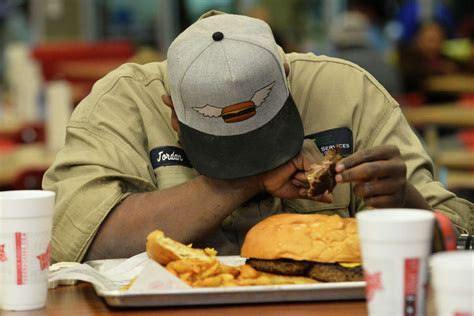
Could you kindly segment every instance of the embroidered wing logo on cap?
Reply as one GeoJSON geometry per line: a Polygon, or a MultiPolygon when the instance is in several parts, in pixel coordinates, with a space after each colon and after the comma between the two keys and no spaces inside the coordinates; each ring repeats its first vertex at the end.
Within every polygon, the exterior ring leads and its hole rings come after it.
{"type": "Polygon", "coordinates": [[[223,108],[216,107],[208,104],[202,107],[194,107],[192,108],[205,117],[216,118],[221,117],[227,123],[233,123],[242,121],[246,120],[250,118],[256,114],[256,108],[263,104],[267,98],[270,94],[275,83],[275,80],[273,82],[256,91],[250,100],[242,102],[227,106],[223,108]]]}

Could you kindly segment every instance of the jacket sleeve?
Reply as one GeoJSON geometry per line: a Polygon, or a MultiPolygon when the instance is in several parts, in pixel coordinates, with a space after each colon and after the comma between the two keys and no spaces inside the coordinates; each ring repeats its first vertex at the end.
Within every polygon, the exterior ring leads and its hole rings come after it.
{"type": "Polygon", "coordinates": [[[414,185],[432,207],[448,216],[451,221],[460,233],[467,233],[473,231],[474,219],[474,211],[473,204],[466,200],[459,198],[453,193],[449,191],[439,182],[433,179],[433,165],[432,161],[424,149],[422,144],[416,134],[414,133],[397,104],[392,104],[391,109],[381,121],[379,132],[375,135],[372,141],[371,147],[383,144],[393,144],[398,147],[406,164],[408,181],[414,185]]]}
{"type": "Polygon", "coordinates": [[[57,155],[55,161],[45,174],[42,188],[56,192],[56,203],[53,223],[52,246],[52,261],[81,261],[102,222],[113,208],[131,193],[155,190],[156,186],[153,180],[153,173],[145,149],[140,143],[147,141],[140,131],[141,127],[140,116],[136,108],[136,102],[140,102],[138,98],[130,97],[131,83],[116,82],[113,84],[100,86],[77,107],[68,126],[65,146],[57,155]]]}

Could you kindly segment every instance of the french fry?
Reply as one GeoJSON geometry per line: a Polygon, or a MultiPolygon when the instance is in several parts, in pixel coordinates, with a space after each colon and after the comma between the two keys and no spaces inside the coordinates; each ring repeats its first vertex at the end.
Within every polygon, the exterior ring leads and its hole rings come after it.
{"type": "Polygon", "coordinates": [[[193,287],[219,287],[242,286],[262,285],[283,284],[300,284],[317,283],[313,279],[302,277],[283,276],[260,272],[247,264],[237,267],[228,266],[217,261],[211,262],[206,262],[193,259],[183,259],[170,262],[166,267],[168,271],[180,278],[180,279],[193,287]]]}
{"type": "Polygon", "coordinates": [[[219,274],[219,267],[221,264],[217,261],[216,260],[214,264],[213,264],[208,268],[203,271],[200,275],[203,278],[205,278],[219,274]]]}
{"type": "Polygon", "coordinates": [[[220,286],[223,282],[221,274],[216,276],[208,277],[198,280],[191,285],[194,287],[216,287],[220,286]]]}
{"type": "Polygon", "coordinates": [[[183,281],[187,283],[191,282],[191,280],[193,276],[191,272],[187,272],[185,273],[184,273],[180,275],[179,274],[179,278],[183,281]]]}
{"type": "Polygon", "coordinates": [[[236,277],[240,274],[240,270],[238,268],[231,266],[226,265],[224,264],[220,264],[219,269],[219,274],[230,274],[236,277]]]}
{"type": "Polygon", "coordinates": [[[193,287],[219,287],[242,286],[286,284],[302,284],[315,283],[316,281],[310,278],[302,277],[284,276],[261,272],[246,264],[236,267],[226,265],[217,260],[209,261],[204,261],[197,259],[182,259],[169,262],[166,267],[168,271],[193,287]]]}
{"type": "Polygon", "coordinates": [[[260,272],[259,272],[249,265],[247,264],[245,264],[239,267],[240,273],[239,278],[246,279],[252,279],[257,278],[260,274],[260,272]]]}
{"type": "Polygon", "coordinates": [[[221,274],[223,282],[225,283],[226,282],[230,282],[234,280],[235,280],[234,275],[225,273],[223,274],[221,274]]]}

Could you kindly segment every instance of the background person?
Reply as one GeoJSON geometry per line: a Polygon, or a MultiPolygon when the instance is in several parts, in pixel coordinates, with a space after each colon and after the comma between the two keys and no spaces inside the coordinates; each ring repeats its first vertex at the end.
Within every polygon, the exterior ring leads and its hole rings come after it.
{"type": "Polygon", "coordinates": [[[427,103],[440,102],[447,100],[442,95],[427,92],[424,85],[427,79],[433,76],[446,75],[458,72],[458,67],[456,63],[448,57],[443,54],[442,47],[445,40],[445,33],[441,25],[434,21],[430,21],[421,24],[415,36],[408,46],[404,47],[402,46],[400,52],[400,66],[403,78],[404,88],[407,93],[414,92],[421,92],[425,97],[427,103]]]}

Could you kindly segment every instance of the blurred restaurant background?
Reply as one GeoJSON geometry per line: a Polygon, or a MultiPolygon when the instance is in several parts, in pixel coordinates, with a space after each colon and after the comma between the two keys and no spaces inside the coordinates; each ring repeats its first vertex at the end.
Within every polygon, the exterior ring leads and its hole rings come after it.
{"type": "Polygon", "coordinates": [[[368,70],[399,102],[407,118],[419,136],[435,163],[435,177],[449,189],[473,202],[474,192],[474,1],[469,0],[194,0],[0,0],[0,190],[40,188],[43,173],[53,161],[56,153],[64,144],[67,121],[73,110],[88,93],[95,81],[125,62],[145,63],[164,60],[169,45],[176,35],[208,10],[213,9],[252,16],[265,20],[272,27],[277,42],[287,52],[311,52],[317,55],[328,55],[349,60],[368,70]]]}

